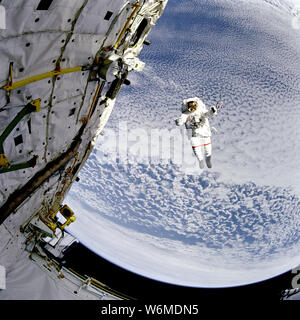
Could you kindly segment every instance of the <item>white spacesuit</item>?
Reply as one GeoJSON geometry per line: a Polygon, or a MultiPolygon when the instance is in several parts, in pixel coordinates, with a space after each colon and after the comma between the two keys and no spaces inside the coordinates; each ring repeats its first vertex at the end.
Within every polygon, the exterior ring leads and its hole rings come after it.
{"type": "Polygon", "coordinates": [[[200,168],[203,169],[204,167],[204,161],[202,151],[203,147],[205,157],[205,161],[208,168],[212,168],[211,159],[212,148],[211,143],[211,131],[208,118],[216,114],[218,109],[221,107],[217,104],[215,107],[211,107],[208,111],[202,100],[196,97],[184,100],[182,106],[182,114],[179,118],[175,120],[176,125],[180,126],[185,123],[186,128],[188,131],[194,153],[198,159],[200,168]]]}

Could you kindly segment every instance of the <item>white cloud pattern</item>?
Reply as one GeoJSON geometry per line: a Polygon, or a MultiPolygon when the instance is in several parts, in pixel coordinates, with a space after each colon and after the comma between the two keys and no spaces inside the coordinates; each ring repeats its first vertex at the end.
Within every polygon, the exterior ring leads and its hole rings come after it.
{"type": "Polygon", "coordinates": [[[299,31],[291,26],[296,1],[261,1],[194,1],[171,1],[150,36],[151,48],[145,48],[140,57],[148,64],[143,73],[130,75],[132,86],[121,91],[107,129],[117,131],[121,122],[126,121],[129,130],[141,128],[145,130],[162,129],[173,130],[175,118],[179,115],[181,100],[190,96],[200,96],[208,106],[222,98],[224,106],[210,123],[219,130],[213,137],[213,170],[199,171],[190,149],[185,160],[189,162],[189,171],[169,159],[164,164],[148,160],[148,154],[137,156],[129,151],[127,163],[115,156],[115,147],[109,147],[109,134],[100,137],[95,150],[80,174],[81,182],[73,186],[68,199],[79,212],[78,222],[69,229],[92,249],[113,262],[140,274],[163,281],[192,286],[221,287],[259,281],[276,275],[300,264],[300,139],[300,54],[299,31]]]}

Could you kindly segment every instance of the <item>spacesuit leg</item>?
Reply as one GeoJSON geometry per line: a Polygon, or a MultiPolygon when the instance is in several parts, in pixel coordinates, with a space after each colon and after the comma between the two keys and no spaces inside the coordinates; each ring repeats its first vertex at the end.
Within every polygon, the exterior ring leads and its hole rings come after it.
{"type": "Polygon", "coordinates": [[[199,137],[192,137],[191,140],[192,144],[192,148],[194,153],[197,158],[198,159],[200,168],[203,169],[204,167],[204,163],[203,156],[201,148],[202,144],[201,143],[201,138],[199,137]]]}
{"type": "Polygon", "coordinates": [[[203,138],[203,144],[204,152],[206,163],[208,168],[212,168],[211,158],[212,150],[211,140],[210,137],[205,137],[207,138],[203,138]]]}

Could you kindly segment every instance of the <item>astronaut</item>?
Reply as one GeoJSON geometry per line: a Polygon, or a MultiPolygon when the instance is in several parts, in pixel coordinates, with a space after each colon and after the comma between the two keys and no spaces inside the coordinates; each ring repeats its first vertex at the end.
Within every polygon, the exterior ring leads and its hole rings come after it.
{"type": "Polygon", "coordinates": [[[185,124],[186,128],[188,131],[188,135],[191,140],[192,148],[195,155],[199,161],[199,166],[202,170],[204,167],[204,162],[202,150],[204,151],[205,161],[208,168],[212,168],[211,157],[212,152],[211,139],[211,131],[209,121],[208,119],[217,113],[217,110],[221,107],[220,103],[212,107],[208,111],[203,101],[199,98],[195,97],[193,98],[185,99],[182,104],[182,114],[179,118],[175,120],[176,125],[180,126],[185,124]]]}

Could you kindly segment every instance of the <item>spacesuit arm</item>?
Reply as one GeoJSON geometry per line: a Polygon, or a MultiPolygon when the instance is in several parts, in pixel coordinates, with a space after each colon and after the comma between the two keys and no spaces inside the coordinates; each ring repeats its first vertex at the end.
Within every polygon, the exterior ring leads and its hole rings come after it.
{"type": "Polygon", "coordinates": [[[217,114],[217,108],[214,106],[209,109],[211,110],[206,111],[203,115],[203,117],[208,118],[209,118],[217,114]]]}
{"type": "Polygon", "coordinates": [[[175,124],[178,126],[179,126],[183,125],[186,121],[188,117],[188,114],[184,114],[184,112],[179,118],[175,120],[175,124]]]}

